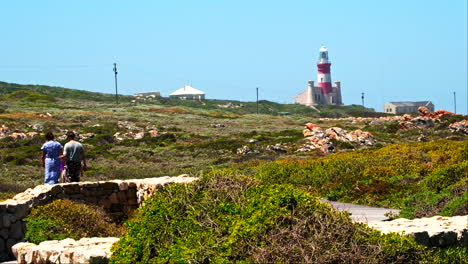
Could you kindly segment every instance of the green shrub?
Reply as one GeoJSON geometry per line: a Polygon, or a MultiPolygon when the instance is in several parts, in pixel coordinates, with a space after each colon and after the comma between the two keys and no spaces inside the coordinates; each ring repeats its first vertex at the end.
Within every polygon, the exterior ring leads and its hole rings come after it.
{"type": "Polygon", "coordinates": [[[465,178],[457,183],[449,186],[442,190],[441,191],[427,190],[425,188],[421,191],[404,199],[403,198],[404,204],[400,213],[401,217],[409,218],[426,217],[437,215],[449,216],[462,215],[468,214],[468,179],[465,178]]]}
{"type": "Polygon", "coordinates": [[[450,185],[456,183],[462,179],[468,178],[468,160],[463,161],[463,162],[438,169],[434,171],[424,179],[423,183],[425,184],[428,189],[439,191],[450,185]]]}
{"type": "MultiPolygon", "coordinates": [[[[403,143],[390,145],[379,149],[334,154],[320,158],[312,158],[300,161],[288,160],[270,162],[259,166],[254,176],[264,183],[275,184],[287,183],[312,189],[322,197],[332,200],[361,203],[379,206],[390,206],[396,208],[406,206],[403,198],[422,192],[429,191],[424,197],[423,201],[432,206],[435,200],[443,197],[439,195],[433,196],[442,189],[457,183],[466,176],[468,162],[464,158],[468,142],[442,140],[425,143],[403,143]]],[[[449,193],[446,195],[450,201],[454,196],[449,193]]]]}
{"type": "Polygon", "coordinates": [[[128,231],[112,249],[111,263],[295,263],[300,263],[307,259],[314,263],[338,263],[345,261],[352,263],[416,263],[430,257],[426,251],[409,238],[402,238],[396,235],[384,235],[365,226],[353,224],[346,214],[333,211],[329,205],[322,203],[316,198],[289,185],[260,185],[250,177],[240,175],[234,176],[232,171],[221,170],[211,172],[192,185],[172,185],[166,187],[145,203],[132,220],[126,223],[128,231]]]}
{"type": "Polygon", "coordinates": [[[461,196],[456,198],[447,203],[441,211],[441,215],[446,216],[463,215],[467,215],[468,213],[468,192],[466,192],[461,196]]]}
{"type": "Polygon", "coordinates": [[[31,91],[25,90],[18,90],[8,94],[8,97],[15,100],[19,100],[29,102],[35,102],[42,101],[46,102],[50,101],[54,101],[54,98],[50,96],[43,94],[31,91]]]}
{"type": "Polygon", "coordinates": [[[110,220],[102,210],[97,207],[83,204],[67,200],[57,200],[52,203],[34,208],[25,220],[26,224],[26,229],[25,240],[36,244],[46,240],[51,240],[68,238],[79,239],[84,237],[107,236],[117,236],[121,233],[122,229],[110,221],[110,220]]]}

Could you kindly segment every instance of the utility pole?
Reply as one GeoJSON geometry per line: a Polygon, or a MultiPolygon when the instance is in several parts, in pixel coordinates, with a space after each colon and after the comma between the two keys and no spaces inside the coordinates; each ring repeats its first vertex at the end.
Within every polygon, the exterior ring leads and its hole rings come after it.
{"type": "Polygon", "coordinates": [[[115,90],[116,100],[116,104],[118,104],[118,97],[117,82],[117,73],[118,75],[117,69],[117,65],[116,63],[112,64],[114,65],[113,72],[114,70],[115,80],[115,90]]]}
{"type": "Polygon", "coordinates": [[[454,100],[454,113],[456,114],[457,113],[456,104],[456,92],[453,92],[454,100]]]}
{"type": "Polygon", "coordinates": [[[364,108],[364,93],[361,93],[362,105],[364,108]]]}
{"type": "Polygon", "coordinates": [[[259,113],[259,106],[258,95],[258,91],[259,89],[260,88],[256,87],[256,104],[257,116],[259,113]]]}

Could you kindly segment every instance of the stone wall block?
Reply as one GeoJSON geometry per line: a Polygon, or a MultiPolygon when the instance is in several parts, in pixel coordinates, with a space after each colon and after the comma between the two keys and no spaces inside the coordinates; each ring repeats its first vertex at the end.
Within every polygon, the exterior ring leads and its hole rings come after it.
{"type": "Polygon", "coordinates": [[[6,239],[8,238],[9,230],[8,228],[3,228],[1,229],[0,230],[0,238],[6,239]]]}
{"type": "Polygon", "coordinates": [[[111,203],[109,199],[103,199],[98,201],[98,205],[103,207],[105,209],[109,209],[111,205],[111,203]]]}
{"type": "Polygon", "coordinates": [[[434,234],[430,239],[431,243],[432,246],[439,247],[446,247],[454,245],[457,243],[457,233],[452,231],[447,231],[449,232],[442,232],[434,234]]]}
{"type": "Polygon", "coordinates": [[[412,236],[418,244],[421,244],[426,246],[430,246],[431,244],[430,237],[427,231],[421,231],[423,232],[419,232],[411,233],[410,236],[412,236]]]}
{"type": "Polygon", "coordinates": [[[86,196],[88,197],[84,197],[84,201],[88,202],[86,203],[94,204],[98,204],[97,199],[96,197],[92,196],[86,196]]]}
{"type": "Polygon", "coordinates": [[[79,194],[80,192],[80,188],[79,184],[73,183],[69,184],[63,185],[64,192],[66,195],[70,195],[79,194]]]}
{"type": "Polygon", "coordinates": [[[63,191],[63,186],[56,184],[58,185],[54,185],[49,191],[48,194],[53,197],[55,197],[57,194],[62,193],[63,193],[64,189],[63,191]]]}
{"type": "Polygon", "coordinates": [[[6,213],[7,209],[7,204],[0,204],[0,214],[6,213]]]}
{"type": "Polygon", "coordinates": [[[138,206],[138,202],[136,198],[136,197],[134,198],[129,198],[127,201],[128,204],[134,206],[138,206]]]}
{"type": "Polygon", "coordinates": [[[12,257],[13,255],[12,251],[11,250],[11,249],[18,241],[12,238],[9,238],[6,242],[7,251],[8,255],[12,257]]]}
{"type": "Polygon", "coordinates": [[[21,221],[16,221],[16,222],[12,224],[10,228],[9,237],[14,238],[12,239],[20,240],[24,238],[24,234],[23,233],[21,221]]]}
{"type": "Polygon", "coordinates": [[[117,189],[118,191],[118,187],[119,188],[117,183],[113,182],[99,182],[99,187],[101,187],[106,190],[112,190],[117,189]]]}
{"type": "Polygon", "coordinates": [[[119,202],[117,197],[117,193],[112,193],[109,197],[110,202],[113,204],[115,204],[119,202]]]}
{"type": "Polygon", "coordinates": [[[117,212],[123,212],[123,208],[124,208],[123,204],[113,203],[112,203],[109,209],[111,213],[112,211],[113,213],[117,212]]]}
{"type": "Polygon", "coordinates": [[[119,203],[126,203],[127,201],[127,197],[125,192],[123,191],[119,191],[121,192],[117,192],[117,198],[119,203]]]}
{"type": "Polygon", "coordinates": [[[1,216],[2,218],[2,222],[3,222],[2,226],[6,228],[9,228],[11,224],[10,217],[12,215],[8,214],[5,214],[1,216]]]}
{"type": "Polygon", "coordinates": [[[111,190],[99,189],[95,191],[93,195],[97,197],[107,197],[113,193],[113,191],[111,190]]]}
{"type": "Polygon", "coordinates": [[[13,203],[7,204],[7,213],[14,213],[16,210],[17,203],[15,202],[13,203]]]}
{"type": "Polygon", "coordinates": [[[460,241],[459,241],[461,245],[461,246],[468,247],[468,229],[464,229],[462,233],[461,234],[460,241]]]}
{"type": "Polygon", "coordinates": [[[31,207],[35,207],[41,205],[39,199],[36,198],[38,197],[33,197],[31,201],[31,207]]]}
{"type": "Polygon", "coordinates": [[[136,188],[128,188],[130,189],[126,190],[127,199],[136,199],[137,193],[137,192],[136,188]]]}
{"type": "Polygon", "coordinates": [[[118,182],[118,187],[120,191],[124,191],[128,190],[129,186],[128,182],[118,182]]]}
{"type": "Polygon", "coordinates": [[[28,204],[24,203],[22,204],[18,204],[16,210],[15,215],[16,219],[22,219],[28,215],[30,211],[28,204]]]}
{"type": "Polygon", "coordinates": [[[0,252],[6,251],[5,250],[5,240],[2,238],[0,238],[0,252]]]}
{"type": "Polygon", "coordinates": [[[68,198],[70,200],[76,201],[80,201],[84,199],[82,198],[84,198],[82,194],[79,193],[79,194],[70,195],[68,198]]]}
{"type": "Polygon", "coordinates": [[[10,220],[11,225],[12,224],[17,221],[17,219],[15,215],[14,214],[10,214],[9,216],[10,220]]]}

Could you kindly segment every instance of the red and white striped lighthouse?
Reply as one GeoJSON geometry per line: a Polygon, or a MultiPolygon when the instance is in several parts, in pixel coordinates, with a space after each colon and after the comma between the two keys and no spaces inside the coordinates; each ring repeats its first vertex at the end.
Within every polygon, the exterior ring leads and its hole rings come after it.
{"type": "MultiPolygon", "coordinates": [[[[332,93],[332,85],[330,72],[330,68],[331,64],[328,60],[328,52],[326,47],[322,46],[320,49],[319,58],[319,60],[317,64],[318,70],[318,80],[317,78],[318,85],[321,89],[323,95],[328,99],[328,94],[332,93]]],[[[326,103],[330,103],[332,102],[328,102],[326,103]]]]}

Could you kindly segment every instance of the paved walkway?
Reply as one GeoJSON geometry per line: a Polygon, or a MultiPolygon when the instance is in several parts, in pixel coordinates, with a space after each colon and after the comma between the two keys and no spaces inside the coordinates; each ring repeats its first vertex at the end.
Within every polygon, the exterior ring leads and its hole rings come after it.
{"type": "Polygon", "coordinates": [[[322,200],[324,202],[328,203],[334,208],[341,211],[347,211],[351,213],[351,218],[356,222],[361,222],[366,223],[374,221],[381,221],[390,219],[384,215],[389,212],[393,214],[398,214],[400,210],[395,209],[381,208],[351,204],[347,203],[334,202],[330,201],[322,200]]]}

